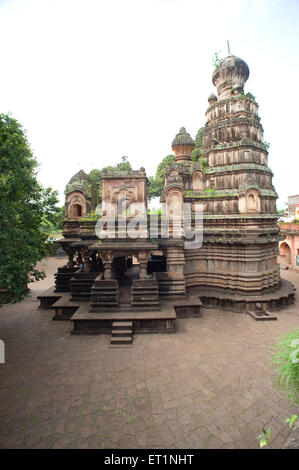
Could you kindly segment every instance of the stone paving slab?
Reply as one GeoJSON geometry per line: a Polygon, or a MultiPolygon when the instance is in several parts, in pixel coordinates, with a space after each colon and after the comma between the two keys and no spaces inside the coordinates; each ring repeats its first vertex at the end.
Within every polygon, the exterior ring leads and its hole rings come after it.
{"type": "MultiPolygon", "coordinates": [[[[289,309],[277,312],[277,322],[255,322],[248,314],[201,308],[202,317],[177,320],[177,333],[172,335],[144,334],[135,336],[133,347],[125,349],[110,349],[108,335],[84,336],[71,335],[71,322],[52,322],[52,312],[38,308],[37,296],[52,284],[54,273],[66,260],[51,258],[42,262],[48,274],[47,278],[32,285],[32,295],[15,305],[0,308],[0,336],[6,347],[6,364],[0,364],[0,448],[87,448],[258,448],[257,437],[263,427],[271,427],[272,437],[269,447],[280,449],[290,433],[284,420],[297,411],[276,389],[269,363],[272,347],[279,336],[299,327],[299,299],[289,309]]],[[[285,270],[284,276],[299,287],[299,273],[285,270]]]]}

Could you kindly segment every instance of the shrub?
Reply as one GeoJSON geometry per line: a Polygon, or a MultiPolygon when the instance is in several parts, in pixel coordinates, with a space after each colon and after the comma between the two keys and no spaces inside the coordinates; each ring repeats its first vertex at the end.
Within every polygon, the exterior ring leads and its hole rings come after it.
{"type": "Polygon", "coordinates": [[[274,367],[278,375],[277,382],[278,387],[284,391],[288,398],[294,403],[298,405],[299,403],[299,330],[294,331],[296,332],[289,333],[280,338],[275,347],[271,363],[274,367]]]}

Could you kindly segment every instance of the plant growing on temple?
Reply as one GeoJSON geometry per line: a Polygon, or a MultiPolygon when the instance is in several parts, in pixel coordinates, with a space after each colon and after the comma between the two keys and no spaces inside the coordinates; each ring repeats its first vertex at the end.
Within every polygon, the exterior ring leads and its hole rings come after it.
{"type": "Polygon", "coordinates": [[[277,375],[277,385],[286,395],[290,401],[297,405],[299,404],[299,330],[287,334],[280,338],[274,348],[274,354],[271,360],[271,363],[277,375]]]}
{"type": "Polygon", "coordinates": [[[98,194],[99,202],[101,202],[102,198],[102,172],[105,171],[118,172],[127,171],[131,171],[132,167],[126,156],[123,156],[120,162],[113,166],[107,166],[103,168],[102,169],[102,170],[95,169],[91,170],[88,176],[90,177],[91,181],[91,185],[90,190],[92,190],[92,186],[96,188],[98,194]]]}
{"type": "Polygon", "coordinates": [[[266,141],[263,142],[263,143],[267,151],[269,149],[270,145],[270,143],[266,141]]]}
{"type": "Polygon", "coordinates": [[[220,50],[217,52],[215,52],[213,57],[212,62],[215,68],[218,68],[220,65],[223,59],[220,58],[221,51],[220,50]]]}
{"type": "Polygon", "coordinates": [[[255,96],[249,92],[247,92],[246,97],[254,101],[255,101],[255,96]]]}
{"type": "Polygon", "coordinates": [[[53,214],[53,206],[56,196],[51,188],[44,190],[36,179],[37,162],[33,155],[25,132],[20,124],[8,114],[0,114],[0,247],[0,288],[5,291],[11,302],[20,300],[28,291],[28,282],[44,278],[44,273],[36,268],[36,263],[47,255],[46,242],[47,235],[42,228],[45,218],[53,214]]]}

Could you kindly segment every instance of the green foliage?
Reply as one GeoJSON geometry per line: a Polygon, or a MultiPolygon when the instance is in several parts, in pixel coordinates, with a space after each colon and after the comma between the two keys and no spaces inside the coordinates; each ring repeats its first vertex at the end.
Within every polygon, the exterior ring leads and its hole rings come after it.
{"type": "Polygon", "coordinates": [[[149,183],[148,191],[148,195],[149,199],[160,196],[163,190],[164,186],[164,177],[165,169],[172,164],[175,160],[175,156],[173,155],[168,155],[160,162],[157,168],[155,177],[149,177],[148,181],[149,183]]]}
{"type": "Polygon", "coordinates": [[[0,286],[11,294],[11,302],[20,300],[28,291],[27,283],[44,277],[44,273],[35,268],[37,262],[43,258],[47,253],[45,241],[47,236],[42,229],[42,225],[46,217],[51,218],[56,212],[55,208],[56,194],[51,188],[44,190],[37,181],[36,176],[37,163],[33,155],[25,133],[20,124],[9,115],[0,114],[0,244],[1,248],[0,255],[0,286]]]}
{"type": "Polygon", "coordinates": [[[102,170],[95,169],[91,170],[88,176],[91,178],[92,182],[90,190],[92,191],[92,186],[96,189],[98,196],[100,202],[102,199],[102,172],[105,171],[113,172],[122,171],[131,171],[132,167],[126,156],[123,156],[120,162],[114,166],[107,166],[103,168],[102,169],[102,170]]]}
{"type": "Polygon", "coordinates": [[[249,92],[246,94],[246,97],[254,101],[255,101],[255,96],[249,92]]]}
{"type": "Polygon", "coordinates": [[[287,396],[289,400],[296,404],[299,404],[299,330],[287,334],[280,338],[274,349],[274,353],[271,362],[278,376],[277,381],[277,385],[287,396]]]}
{"type": "Polygon", "coordinates": [[[208,193],[212,195],[216,194],[215,193],[215,189],[213,188],[207,188],[203,190],[205,191],[204,192],[208,193]]]}
{"type": "Polygon", "coordinates": [[[200,159],[199,157],[199,162],[200,162],[203,169],[205,168],[209,168],[209,165],[205,158],[201,157],[200,159]]]}
{"type": "Polygon", "coordinates": [[[218,68],[220,65],[223,59],[220,58],[221,51],[219,49],[219,51],[214,53],[214,55],[212,59],[212,62],[215,68],[218,68]]]}
{"type": "Polygon", "coordinates": [[[57,207],[58,199],[58,191],[51,188],[47,188],[42,190],[43,199],[42,201],[44,214],[43,212],[43,216],[42,223],[41,227],[44,233],[45,233],[50,237],[56,235],[63,230],[63,221],[65,214],[65,206],[57,207]]]}
{"type": "Polygon", "coordinates": [[[267,151],[269,149],[270,145],[270,143],[266,141],[263,142],[263,143],[267,151]]]}
{"type": "Polygon", "coordinates": [[[161,182],[154,177],[152,176],[151,175],[148,179],[148,198],[150,199],[154,197],[158,197],[160,196],[163,189],[163,183],[161,186],[161,182]]]}
{"type": "Polygon", "coordinates": [[[271,438],[271,432],[269,427],[267,430],[263,429],[261,434],[258,436],[260,449],[261,448],[265,446],[266,445],[267,445],[271,438]]]}
{"type": "Polygon", "coordinates": [[[148,211],[147,214],[148,215],[153,215],[158,214],[156,215],[160,216],[164,215],[164,213],[162,209],[152,209],[148,211]]]}
{"type": "Polygon", "coordinates": [[[196,161],[200,160],[200,155],[202,154],[203,150],[202,146],[203,134],[205,127],[201,127],[197,132],[195,139],[195,147],[191,154],[191,157],[193,161],[196,161]]]}
{"type": "Polygon", "coordinates": [[[102,171],[97,169],[92,169],[94,170],[91,170],[88,176],[90,177],[91,181],[92,181],[90,191],[91,189],[91,192],[94,187],[96,189],[100,202],[102,199],[102,171]]]}
{"type": "Polygon", "coordinates": [[[292,418],[287,418],[285,421],[285,423],[289,423],[290,430],[293,426],[293,425],[297,419],[299,417],[295,414],[294,414],[290,417],[292,418]]]}

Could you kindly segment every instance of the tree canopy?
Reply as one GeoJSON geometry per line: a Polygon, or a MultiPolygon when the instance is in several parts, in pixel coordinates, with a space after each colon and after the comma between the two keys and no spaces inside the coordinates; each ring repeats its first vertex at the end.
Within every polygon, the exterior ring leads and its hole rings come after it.
{"type": "Polygon", "coordinates": [[[20,300],[28,291],[28,282],[44,278],[44,273],[36,268],[36,263],[47,255],[47,250],[45,242],[47,235],[42,227],[46,220],[50,221],[55,218],[59,210],[55,207],[57,202],[57,193],[50,188],[45,189],[38,183],[36,178],[37,162],[33,155],[25,132],[20,124],[9,115],[0,114],[0,247],[0,288],[6,290],[13,301],[20,300]]]}
{"type": "Polygon", "coordinates": [[[171,154],[163,158],[163,159],[159,164],[156,171],[155,177],[149,177],[149,186],[148,193],[149,199],[160,196],[163,190],[164,186],[164,177],[165,169],[172,164],[175,160],[175,156],[171,154]]]}
{"type": "Polygon", "coordinates": [[[123,156],[120,162],[113,166],[108,166],[104,167],[100,170],[98,169],[94,169],[90,171],[89,176],[90,177],[92,181],[92,185],[94,185],[98,191],[99,201],[103,200],[102,199],[102,172],[105,171],[128,171],[132,170],[132,167],[126,156],[123,156]]]}
{"type": "Polygon", "coordinates": [[[195,138],[195,147],[191,154],[192,159],[193,161],[197,161],[200,157],[202,152],[202,145],[203,133],[205,129],[205,127],[201,127],[198,131],[195,138]]]}

